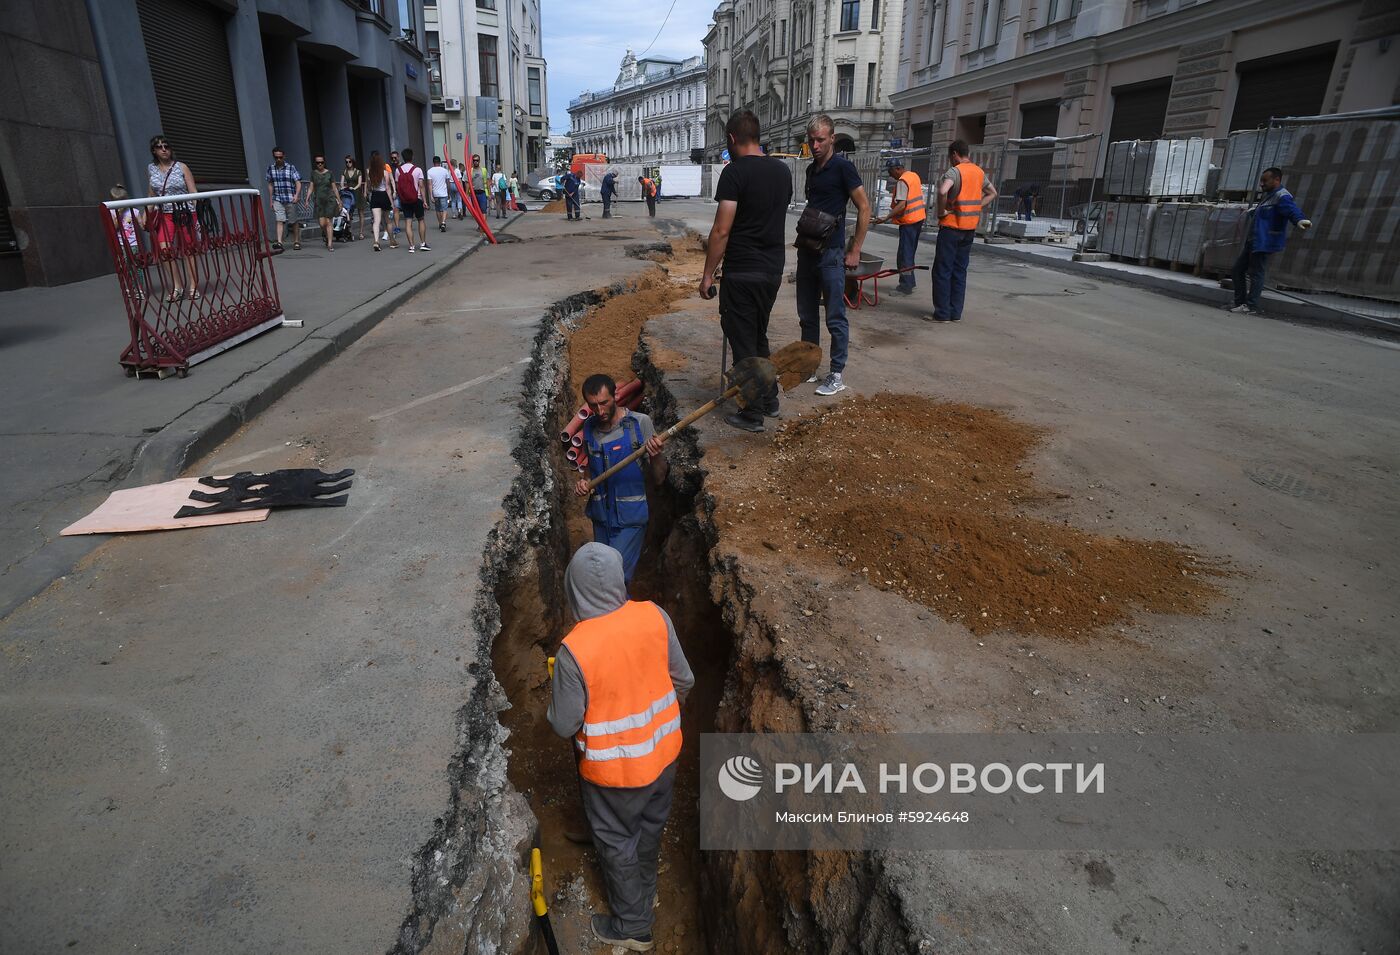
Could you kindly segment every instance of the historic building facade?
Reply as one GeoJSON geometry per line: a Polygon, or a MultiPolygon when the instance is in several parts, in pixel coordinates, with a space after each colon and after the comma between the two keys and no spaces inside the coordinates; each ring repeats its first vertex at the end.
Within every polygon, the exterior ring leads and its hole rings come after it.
{"type": "MultiPolygon", "coordinates": [[[[895,104],[897,134],[938,154],[955,137],[975,144],[997,144],[1011,138],[1102,133],[1105,140],[1201,137],[1220,138],[1232,130],[1256,128],[1274,116],[1307,115],[1380,107],[1400,100],[1400,49],[1390,42],[1400,23],[1392,0],[912,0],[904,17],[905,46],[895,104]]],[[[1101,173],[1103,149],[1091,141],[1069,151],[1061,175],[1091,177],[1101,173]]]]}
{"type": "Polygon", "coordinates": [[[690,162],[704,145],[704,122],[706,103],[705,66],[701,56],[680,60],[658,57],[636,58],[629,49],[622,61],[618,78],[609,90],[583,92],[569,104],[573,150],[582,153],[603,153],[615,162],[690,162]]]}
{"type": "Polygon", "coordinates": [[[878,149],[888,141],[893,114],[889,98],[895,87],[900,53],[900,31],[905,0],[723,0],[714,12],[712,25],[706,36],[708,105],[706,114],[705,143],[707,161],[718,161],[725,144],[723,126],[732,112],[749,107],[760,117],[764,145],[772,152],[798,152],[812,114],[826,112],[835,122],[839,150],[878,149]]]}

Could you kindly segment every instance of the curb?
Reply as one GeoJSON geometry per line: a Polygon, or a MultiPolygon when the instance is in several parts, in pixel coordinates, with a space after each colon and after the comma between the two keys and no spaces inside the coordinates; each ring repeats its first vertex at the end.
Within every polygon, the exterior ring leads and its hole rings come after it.
{"type": "MultiPolygon", "coordinates": [[[[1012,247],[996,243],[977,242],[976,249],[1007,260],[1042,268],[1146,289],[1179,299],[1217,307],[1233,302],[1233,292],[1216,286],[1200,286],[1167,278],[1103,267],[1094,263],[1068,261],[1018,252],[1012,247]]],[[[1383,329],[1361,317],[1284,299],[1268,298],[1265,313],[1251,317],[1280,320],[1321,327],[1341,327],[1351,330],[1385,335],[1383,329]]]]}

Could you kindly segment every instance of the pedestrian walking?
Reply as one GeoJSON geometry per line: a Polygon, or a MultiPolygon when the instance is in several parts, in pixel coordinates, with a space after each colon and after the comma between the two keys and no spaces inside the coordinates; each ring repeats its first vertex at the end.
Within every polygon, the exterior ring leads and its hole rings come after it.
{"type": "Polygon", "coordinates": [[[427,238],[424,203],[425,177],[423,170],[413,163],[414,151],[406,147],[402,152],[402,162],[398,168],[395,183],[400,213],[403,218],[409,253],[415,253],[414,228],[416,223],[418,238],[417,247],[425,251],[431,251],[427,238]]]}
{"type": "Polygon", "coordinates": [[[641,185],[643,194],[646,201],[649,217],[655,217],[656,209],[657,186],[654,180],[649,177],[643,176],[639,176],[638,181],[641,185]]]}
{"type": "Polygon", "coordinates": [[[447,220],[451,204],[451,175],[446,163],[439,156],[433,156],[433,165],[426,174],[440,232],[447,232],[447,220]]]}
{"type": "MultiPolygon", "coordinates": [[[[193,200],[158,204],[148,217],[148,229],[153,233],[158,249],[176,248],[182,261],[186,285],[182,287],[178,269],[173,258],[162,257],[161,269],[168,288],[166,301],[172,303],[187,296],[192,302],[200,299],[195,258],[198,242],[195,224],[195,208],[193,200]]],[[[151,138],[150,149],[153,161],[148,165],[149,197],[192,195],[198,192],[193,174],[185,163],[176,159],[170,140],[162,134],[151,138]]]]}
{"type": "Polygon", "coordinates": [[[509,178],[508,184],[509,190],[509,197],[512,210],[519,210],[520,206],[520,179],[518,169],[509,178]]]}
{"type": "MultiPolygon", "coordinates": [[[[343,191],[350,191],[355,197],[355,210],[358,214],[359,224],[359,239],[364,240],[365,209],[368,203],[364,172],[357,165],[353,156],[347,155],[344,160],[344,168],[340,176],[339,188],[343,191]]],[[[350,229],[348,220],[345,228],[350,229]]]]}
{"type": "Polygon", "coordinates": [[[603,206],[602,218],[606,219],[612,217],[611,207],[616,191],[617,172],[613,170],[609,170],[602,179],[600,193],[603,206]]]}
{"type": "MultiPolygon", "coordinates": [[[[746,109],[730,117],[724,132],[732,160],[723,168],[714,193],[718,206],[706,246],[706,259],[699,285],[701,297],[710,298],[715,269],[723,262],[723,279],[719,288],[720,324],[736,364],[752,356],[767,358],[770,353],[767,334],[771,312],[781,286],[785,257],[786,212],[792,196],[792,177],[783,161],[764,155],[760,146],[760,123],[752,111],[746,109]]],[[[724,418],[733,427],[755,432],[762,431],[764,415],[776,417],[779,409],[776,382],[760,404],[752,404],[724,418]]]]}
{"type": "Polygon", "coordinates": [[[571,168],[561,177],[566,207],[567,219],[572,220],[582,220],[579,191],[580,187],[579,179],[571,168]]]}
{"type": "Polygon", "coordinates": [[[825,301],[825,319],[830,341],[830,371],[820,382],[815,393],[827,397],[845,390],[843,375],[847,360],[849,329],[844,296],[846,270],[856,270],[871,217],[870,204],[859,173],[850,161],[835,152],[834,122],[825,113],[813,117],[807,129],[808,144],[813,160],[806,169],[804,190],[810,217],[806,214],[799,220],[796,295],[802,340],[820,345],[819,310],[825,301]],[[846,250],[845,223],[847,203],[854,204],[857,211],[855,232],[846,250]]]}
{"type": "MultiPolygon", "coordinates": [[[[402,162],[399,152],[392,149],[389,158],[389,165],[395,185],[396,192],[393,201],[393,210],[391,215],[392,237],[396,240],[398,235],[402,232],[401,223],[401,197],[397,195],[398,172],[402,162]]],[[[396,247],[396,243],[391,247],[396,247]]]]}
{"type": "Polygon", "coordinates": [[[933,313],[930,319],[935,322],[956,322],[962,319],[966,288],[966,275],[972,246],[982,210],[995,201],[998,192],[980,167],[970,161],[968,143],[956,139],[948,148],[949,168],[940,179],[937,194],[937,212],[939,225],[933,270],[933,313]]]}
{"type": "Polygon", "coordinates": [[[681,709],[695,681],[670,617],[654,602],[628,600],[620,556],[615,549],[593,541],[580,546],[566,569],[563,586],[576,623],[556,653],[547,718],[555,734],[575,741],[581,798],[603,875],[611,915],[592,915],[591,932],[599,942],[638,952],[653,949],[654,911],[661,836],[670,813],[681,740],[681,709]]]}
{"type": "Polygon", "coordinates": [[[615,382],[607,375],[593,374],[584,381],[581,394],[592,413],[581,428],[591,478],[597,477],[637,449],[646,448],[646,454],[626,466],[594,489],[589,488],[589,479],[580,479],[575,486],[576,496],[588,498],[584,513],[592,521],[594,540],[615,547],[622,556],[626,580],[630,583],[639,560],[649,515],[646,490],[648,476],[657,486],[666,478],[667,464],[661,453],[664,441],[656,435],[649,415],[629,410],[615,402],[615,382]]]}
{"type": "Polygon", "coordinates": [[[332,219],[341,214],[342,208],[333,173],[328,169],[324,156],[313,156],[313,170],[311,178],[312,206],[322,230],[327,251],[335,251],[332,229],[332,219]]]}
{"type": "Polygon", "coordinates": [[[300,250],[299,234],[300,230],[299,216],[296,209],[302,193],[302,185],[299,169],[285,159],[285,152],[279,146],[272,150],[272,162],[267,168],[265,175],[275,222],[275,240],[271,246],[278,251],[284,250],[283,241],[286,231],[291,230],[294,250],[300,250]]]}
{"type": "Polygon", "coordinates": [[[1283,174],[1279,167],[1268,167],[1260,175],[1261,201],[1251,210],[1246,222],[1246,237],[1232,272],[1234,300],[1229,309],[1233,313],[1254,314],[1260,313],[1260,300],[1267,274],[1269,256],[1286,248],[1288,223],[1293,223],[1304,232],[1314,225],[1304,214],[1289,191],[1282,186],[1283,174]]]}
{"type": "MultiPolygon", "coordinates": [[[[465,163],[459,161],[456,165],[458,182],[461,184],[463,191],[471,188],[465,163]]],[[[457,219],[465,219],[468,214],[464,197],[454,188],[453,195],[457,205],[457,219]]]]}
{"type": "Polygon", "coordinates": [[[492,178],[492,184],[495,197],[495,206],[498,219],[505,219],[507,215],[507,206],[509,195],[509,188],[508,179],[504,174],[500,165],[498,163],[492,178]]]}
{"type": "Polygon", "coordinates": [[[926,218],[925,202],[922,183],[917,174],[905,168],[903,159],[891,158],[887,164],[892,202],[889,214],[873,222],[892,222],[898,226],[899,238],[896,263],[900,271],[896,291],[904,295],[912,294],[916,287],[914,266],[919,242],[926,218]]]}
{"type": "Polygon", "coordinates": [[[485,171],[482,167],[480,157],[473,154],[471,173],[471,186],[478,209],[483,218],[488,215],[490,209],[487,190],[487,180],[485,171]]]}
{"type": "MultiPolygon", "coordinates": [[[[391,170],[377,151],[371,153],[367,179],[372,220],[373,248],[375,252],[381,251],[381,240],[389,235],[387,231],[392,214],[395,187],[391,170]]],[[[391,249],[397,247],[397,241],[391,238],[389,244],[391,249]]]]}
{"type": "MultiPolygon", "coordinates": [[[[137,206],[109,212],[117,234],[126,268],[135,280],[136,287],[134,293],[136,299],[145,299],[148,280],[145,267],[140,264],[140,247],[138,228],[145,229],[147,224],[146,213],[137,206]]],[[[128,199],[129,195],[124,185],[119,183],[113,186],[109,193],[111,199],[119,201],[128,199]]]]}

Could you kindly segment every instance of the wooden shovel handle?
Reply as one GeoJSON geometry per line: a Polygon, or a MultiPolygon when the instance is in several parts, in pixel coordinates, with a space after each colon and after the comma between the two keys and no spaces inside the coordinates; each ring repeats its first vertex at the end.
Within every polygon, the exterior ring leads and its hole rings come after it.
{"type": "MultiPolygon", "coordinates": [[[[700,407],[661,433],[660,437],[667,440],[740,392],[740,386],[736,385],[727,390],[721,395],[700,407]]],[[[626,457],[609,468],[605,472],[589,481],[589,489],[594,489],[621,469],[640,457],[645,451],[645,445],[635,450],[626,457]]]]}

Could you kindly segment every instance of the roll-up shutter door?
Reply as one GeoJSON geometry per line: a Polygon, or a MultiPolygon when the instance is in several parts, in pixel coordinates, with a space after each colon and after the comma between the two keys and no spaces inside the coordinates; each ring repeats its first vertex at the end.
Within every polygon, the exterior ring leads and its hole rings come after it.
{"type": "Polygon", "coordinates": [[[1113,111],[1109,132],[1109,142],[1132,140],[1154,140],[1162,137],[1172,82],[1170,76],[1162,79],[1116,87],[1112,89],[1113,111]]]}
{"type": "MultiPolygon", "coordinates": [[[[1021,128],[1018,139],[1057,135],[1060,110],[1058,99],[1025,105],[1021,109],[1021,128]]],[[[1016,161],[1016,179],[1022,184],[1030,183],[1045,184],[1052,178],[1054,150],[1018,151],[1016,161]]]]}
{"type": "Polygon", "coordinates": [[[226,32],[227,17],[215,9],[189,0],[136,0],[162,124],[161,132],[170,138],[179,159],[187,163],[201,183],[242,184],[249,182],[226,32]]]}
{"type": "Polygon", "coordinates": [[[1267,124],[1272,117],[1317,115],[1322,112],[1337,51],[1337,44],[1331,43],[1274,56],[1244,62],[1237,65],[1239,84],[1230,126],[1230,130],[1253,129],[1267,124]]]}

